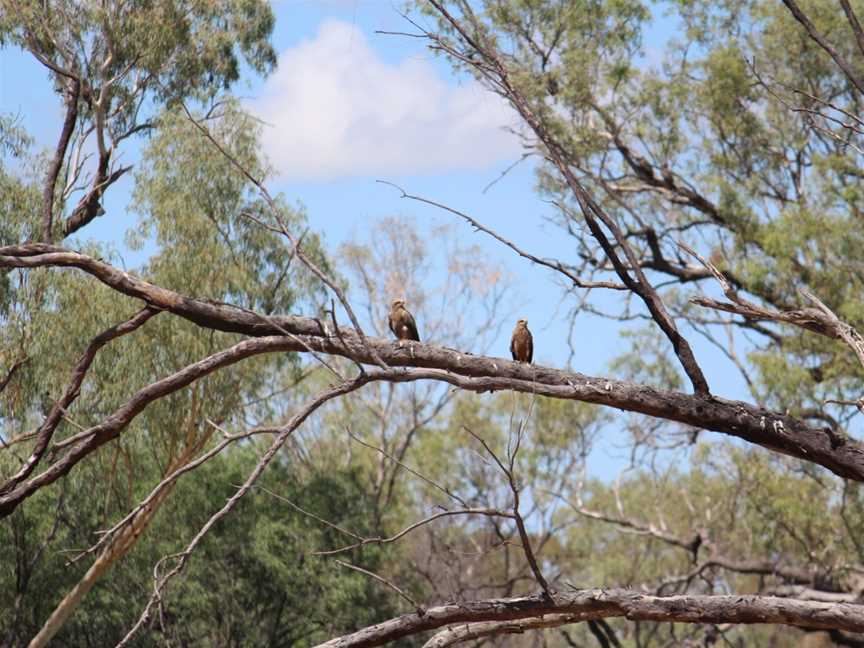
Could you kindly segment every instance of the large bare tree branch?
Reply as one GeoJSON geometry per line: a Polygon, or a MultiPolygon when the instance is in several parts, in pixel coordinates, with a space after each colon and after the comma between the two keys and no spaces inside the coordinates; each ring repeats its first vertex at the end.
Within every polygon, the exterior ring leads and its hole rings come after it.
{"type": "Polygon", "coordinates": [[[679,241],[678,246],[698,260],[708,269],[720,285],[729,303],[706,297],[698,297],[691,299],[692,303],[708,308],[740,315],[751,320],[761,320],[774,321],[793,325],[830,338],[841,340],[849,344],[864,365],[864,342],[859,334],[846,324],[841,322],[825,305],[808,291],[800,292],[818,308],[807,308],[783,310],[776,310],[763,307],[742,297],[730,283],[722,272],[689,246],[679,241]]]}
{"type": "MultiPolygon", "coordinates": [[[[72,266],[80,268],[121,293],[142,300],[154,308],[166,310],[207,328],[256,336],[276,335],[252,351],[255,341],[246,341],[242,357],[274,351],[310,351],[341,356],[366,364],[377,364],[370,352],[371,348],[389,366],[426,368],[426,379],[439,380],[474,391],[511,390],[605,405],[731,435],[779,452],[824,466],[841,477],[864,482],[864,445],[850,438],[841,430],[827,426],[816,428],[802,420],[739,401],[731,401],[715,396],[684,393],[538,366],[528,366],[499,358],[485,357],[427,344],[415,343],[410,348],[375,338],[362,339],[349,327],[342,327],[338,337],[317,319],[294,316],[273,316],[266,318],[229,305],[196,300],[149,283],[86,255],[40,244],[0,248],[0,267],[72,266]],[[283,330],[295,335],[298,339],[285,338],[283,330]]],[[[390,380],[417,380],[416,374],[407,374],[390,380]]],[[[3,511],[3,502],[0,498],[0,515],[3,511]]]]}
{"type": "Polygon", "coordinates": [[[846,603],[836,604],[766,596],[736,595],[715,595],[650,596],[622,589],[588,589],[565,593],[556,593],[551,600],[541,596],[473,601],[447,604],[426,609],[424,615],[408,614],[320,644],[317,648],[362,648],[382,645],[400,638],[458,623],[499,622],[541,618],[545,615],[558,615],[562,625],[576,621],[622,617],[632,620],[658,621],[662,622],[758,624],[772,623],[812,629],[836,629],[858,632],[864,631],[864,606],[846,603]]]}

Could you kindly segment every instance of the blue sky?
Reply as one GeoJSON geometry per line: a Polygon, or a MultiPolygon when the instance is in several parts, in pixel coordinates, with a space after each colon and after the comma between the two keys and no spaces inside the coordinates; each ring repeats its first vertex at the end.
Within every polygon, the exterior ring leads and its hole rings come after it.
{"type": "MultiPolygon", "coordinates": [[[[530,162],[522,164],[484,193],[483,189],[520,156],[518,142],[502,127],[517,124],[507,106],[468,79],[455,77],[448,64],[425,50],[420,40],[374,33],[378,31],[407,31],[409,27],[392,3],[375,0],[283,0],[274,4],[277,19],[273,42],[279,56],[279,69],[266,81],[248,79],[233,90],[266,122],[263,147],[279,172],[270,187],[305,205],[311,227],[322,234],[331,250],[383,216],[411,218],[424,227],[453,223],[466,244],[478,244],[484,257],[500,261],[516,278],[516,315],[527,317],[536,339],[536,361],[560,367],[567,359],[568,307],[553,273],[532,265],[445,212],[400,198],[396,189],[375,182],[380,179],[466,212],[538,256],[569,259],[576,248],[548,219],[552,209],[534,193],[534,169],[530,162]]],[[[39,147],[52,147],[61,123],[60,105],[41,66],[18,50],[0,49],[0,112],[17,113],[39,147]]],[[[584,313],[577,320],[578,351],[572,368],[590,374],[606,374],[608,361],[626,349],[617,324],[584,313]]],[[[127,266],[134,267],[143,258],[123,248],[123,233],[135,221],[125,209],[132,183],[128,176],[109,191],[105,216],[89,227],[85,234],[120,246],[127,266]]],[[[695,335],[690,338],[715,393],[726,397],[748,399],[742,382],[725,358],[695,335]]],[[[671,23],[660,18],[649,35],[646,46],[651,52],[670,36],[671,23]]],[[[490,354],[507,357],[511,323],[506,324],[490,354]]],[[[123,163],[136,161],[140,144],[133,143],[124,150],[123,163]]],[[[614,464],[602,459],[592,468],[604,471],[614,464]]]]}

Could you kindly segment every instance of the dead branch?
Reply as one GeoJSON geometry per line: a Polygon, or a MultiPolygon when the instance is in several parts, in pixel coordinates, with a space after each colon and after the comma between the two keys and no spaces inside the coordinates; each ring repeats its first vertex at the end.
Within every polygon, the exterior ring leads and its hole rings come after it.
{"type": "Polygon", "coordinates": [[[335,562],[341,566],[358,572],[370,577],[391,589],[408,602],[414,607],[418,615],[423,615],[424,609],[412,598],[400,588],[391,581],[373,572],[347,562],[337,559],[335,562]]]}
{"type": "Polygon", "coordinates": [[[864,368],[864,340],[854,327],[840,320],[833,311],[829,308],[817,297],[805,289],[798,291],[807,299],[816,306],[819,311],[823,314],[826,324],[826,328],[836,337],[840,339],[850,347],[856,355],[864,368]]]}
{"type": "Polygon", "coordinates": [[[505,466],[485,440],[468,428],[463,428],[482,445],[485,450],[492,458],[507,479],[509,487],[513,496],[513,504],[511,516],[516,525],[523,551],[534,578],[540,586],[545,596],[551,597],[552,591],[541,570],[535,554],[520,511],[520,492],[514,476],[514,464],[515,456],[518,451],[518,444],[509,457],[509,467],[505,466]]]}
{"type": "Polygon", "coordinates": [[[377,179],[377,182],[392,186],[401,192],[401,197],[430,205],[449,212],[465,220],[477,231],[482,231],[510,248],[520,256],[536,264],[550,268],[562,274],[575,286],[581,288],[604,288],[616,290],[628,290],[626,286],[620,283],[607,281],[586,281],[577,276],[559,261],[552,259],[544,259],[524,251],[516,245],[493,230],[485,226],[469,215],[465,213],[435,201],[417,195],[409,194],[396,184],[377,179]]]}
{"type": "Polygon", "coordinates": [[[585,517],[614,525],[635,534],[653,537],[667,543],[689,551],[693,550],[695,539],[686,540],[669,533],[663,531],[652,524],[647,524],[621,517],[616,517],[569,502],[566,502],[578,513],[585,517]]]}
{"type": "Polygon", "coordinates": [[[587,589],[555,594],[551,600],[541,596],[470,601],[440,605],[426,609],[424,615],[410,614],[395,618],[321,644],[316,648],[362,648],[381,645],[404,637],[454,624],[514,621],[541,618],[545,615],[561,615],[562,624],[585,620],[621,617],[631,620],[720,624],[778,624],[810,629],[835,629],[857,632],[864,632],[864,606],[847,603],[828,603],[767,596],[741,595],[704,595],[652,596],[621,589],[587,589]]]}
{"type": "Polygon", "coordinates": [[[513,514],[496,509],[480,508],[472,508],[453,510],[440,512],[409,525],[392,536],[385,538],[378,537],[372,538],[361,538],[311,514],[293,505],[297,510],[326,524],[340,531],[358,539],[356,543],[332,550],[315,551],[314,554],[323,556],[343,553],[370,544],[384,545],[395,542],[414,530],[441,518],[466,515],[476,515],[490,517],[514,518],[513,514]]]}
{"type": "MultiPolygon", "coordinates": [[[[829,338],[842,340],[854,353],[864,368],[864,338],[855,328],[839,319],[834,312],[817,297],[805,289],[799,289],[800,294],[816,307],[781,311],[765,308],[743,298],[731,286],[720,271],[712,264],[687,245],[679,241],[678,245],[689,254],[695,257],[710,271],[721,286],[725,296],[731,301],[723,302],[703,297],[692,298],[691,302],[704,307],[737,314],[753,320],[765,320],[785,323],[808,330],[829,338]]],[[[860,400],[851,404],[859,405],[860,400]]]]}
{"type": "MultiPolygon", "coordinates": [[[[391,367],[421,367],[427,370],[426,379],[439,380],[473,391],[512,390],[599,404],[731,435],[779,452],[824,466],[841,477],[864,482],[864,445],[848,437],[843,430],[812,426],[803,420],[739,401],[729,401],[716,396],[691,395],[637,384],[536,366],[529,367],[503,359],[472,355],[428,344],[412,344],[410,350],[380,339],[368,338],[362,343],[356,333],[347,327],[342,329],[342,340],[334,339],[319,320],[296,316],[272,316],[265,319],[228,305],[196,300],[149,283],[86,255],[43,244],[0,247],[0,267],[23,267],[70,266],[79,268],[121,293],[144,301],[157,309],[166,310],[206,328],[257,336],[275,336],[254,352],[244,346],[244,355],[272,351],[309,351],[306,347],[281,335],[281,329],[291,332],[318,352],[346,357],[368,364],[375,364],[369,346],[391,367]]],[[[421,379],[407,372],[395,374],[394,381],[421,379]]],[[[0,516],[5,502],[0,497],[0,516]]],[[[255,345],[252,340],[241,344],[255,345]]]]}

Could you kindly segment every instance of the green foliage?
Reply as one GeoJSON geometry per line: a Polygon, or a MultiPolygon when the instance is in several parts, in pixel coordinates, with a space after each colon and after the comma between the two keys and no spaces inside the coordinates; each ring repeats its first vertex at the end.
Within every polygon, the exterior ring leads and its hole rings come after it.
{"type": "MultiPolygon", "coordinates": [[[[184,292],[218,299],[267,314],[289,312],[296,302],[320,295],[320,283],[299,262],[292,265],[291,249],[283,236],[264,227],[258,221],[266,211],[256,189],[232,162],[217,152],[213,144],[181,112],[167,112],[161,117],[158,135],[150,141],[136,176],[134,206],[142,217],[131,238],[137,245],[154,238],[160,252],[149,260],[148,267],[158,284],[184,292]]],[[[258,156],[260,126],[230,97],[212,109],[204,123],[235,161],[260,180],[266,180],[266,168],[258,156]]],[[[309,234],[303,240],[304,252],[325,271],[330,271],[317,235],[309,234]]],[[[280,197],[280,208],[285,225],[298,233],[305,227],[305,215],[301,210],[289,208],[280,197]]]]}
{"type": "MultiPolygon", "coordinates": [[[[354,542],[320,518],[365,537],[386,537],[431,514],[463,506],[500,510],[508,515],[450,516],[413,530],[399,543],[350,550],[343,559],[391,578],[426,602],[532,593],[536,588],[510,514],[517,488],[528,534],[544,571],[557,586],[644,586],[664,592],[759,592],[784,584],[778,574],[707,566],[693,576],[694,563],[714,555],[817,570],[842,591],[858,591],[856,567],[863,561],[864,494],[821,471],[731,443],[709,444],[671,424],[614,418],[597,406],[511,393],[455,393],[441,386],[377,384],[314,413],[235,511],[211,531],[166,595],[158,620],[135,639],[139,645],[311,645],[405,611],[405,605],[379,584],[314,553],[354,542]],[[619,440],[622,428],[630,431],[632,469],[618,480],[588,477],[598,438],[619,440]],[[656,450],[670,439],[680,452],[655,462],[656,450]],[[685,545],[698,534],[707,540],[697,552],[685,545]],[[513,473],[509,482],[495,457],[513,473]]],[[[739,0],[662,4],[683,27],[681,40],[669,42],[661,62],[649,65],[642,44],[652,9],[642,1],[490,0],[460,7],[477,35],[498,47],[514,82],[645,258],[657,250],[685,265],[673,241],[691,237],[736,279],[736,288],[775,307],[795,306],[805,285],[854,326],[863,326],[860,154],[830,138],[816,138],[804,115],[790,112],[787,88],[801,85],[852,110],[858,108],[845,80],[779,4],[739,0]],[[670,184],[692,188],[705,203],[669,196],[670,184]],[[624,161],[616,137],[627,144],[635,162],[624,161]],[[633,172],[633,164],[648,164],[654,174],[633,172]],[[754,80],[757,73],[770,81],[773,92],[754,80]]],[[[319,281],[299,265],[273,223],[256,187],[236,164],[264,182],[271,172],[258,153],[261,130],[236,99],[218,94],[238,79],[243,62],[262,75],[274,67],[271,9],[258,0],[193,3],[155,0],[120,3],[0,3],[0,44],[25,46],[52,66],[74,68],[90,85],[80,103],[85,127],[95,120],[92,101],[107,86],[108,135],[123,138],[142,126],[151,136],[135,173],[130,244],[157,248],[136,273],[162,287],[263,313],[320,312],[325,294],[319,281]],[[189,100],[206,130],[237,164],[220,154],[178,103],[189,100]],[[136,79],[147,79],[146,123],[136,79]]],[[[148,407],[113,441],[20,507],[0,529],[9,560],[0,565],[0,642],[14,646],[28,641],[89,564],[65,561],[142,500],[189,445],[212,446],[213,423],[232,431],[279,420],[334,379],[330,372],[290,354],[274,354],[227,367],[148,407]]],[[[497,323],[504,273],[440,231],[432,232],[435,246],[394,218],[341,248],[339,263],[329,260],[318,235],[303,235],[304,252],[345,286],[380,333],[387,299],[411,284],[425,339],[477,352],[497,323]],[[447,267],[447,287],[429,287],[430,266],[447,267]],[[486,308],[482,327],[466,327],[461,313],[486,308]]],[[[0,435],[15,444],[0,453],[0,478],[16,472],[33,444],[26,438],[66,387],[72,366],[93,336],[141,308],[83,273],[55,270],[6,273],[0,279],[0,370],[29,357],[0,396],[0,435]]],[[[57,637],[63,645],[106,645],[117,641],[132,625],[152,589],[152,565],[181,549],[245,479],[268,443],[258,437],[234,446],[182,479],[137,545],[99,582],[57,637]]],[[[139,389],[241,339],[160,314],[135,333],[102,349],[53,441],[61,442],[110,416],[139,389]]],[[[798,330],[779,329],[769,341],[747,347],[760,402],[800,414],[830,398],[857,398],[864,387],[864,372],[843,346],[798,330]]],[[[29,240],[40,212],[42,159],[29,156],[29,141],[11,119],[0,118],[0,245],[29,240]]],[[[659,332],[636,329],[622,335],[631,347],[610,363],[613,374],[655,386],[681,390],[683,381],[659,332]]],[[[614,622],[624,645],[670,645],[685,629],[640,623],[614,622]]],[[[727,639],[759,645],[796,636],[792,631],[734,627],[727,639]]],[[[842,17],[828,0],[806,2],[820,30],[842,34],[842,17]]],[[[554,171],[544,166],[539,175],[540,191],[566,204],[571,198],[554,171]]],[[[702,324],[679,286],[662,291],[681,319],[702,324]]],[[[297,234],[307,229],[305,212],[276,196],[283,223],[297,234]]],[[[596,246],[570,217],[561,220],[588,260],[596,246]]],[[[79,240],[80,250],[120,265],[113,249],[79,240]]],[[[583,644],[592,639],[581,625],[572,631],[583,644]]],[[[708,628],[687,630],[708,644],[708,628]]],[[[853,39],[836,39],[851,57],[853,39]]],[[[356,368],[337,359],[332,362],[347,374],[356,368]]]]}
{"type": "MultiPolygon", "coordinates": [[[[16,645],[32,637],[67,591],[82,577],[89,561],[67,568],[68,551],[93,544],[96,531],[113,525],[164,476],[164,469],[189,445],[205,440],[212,429],[204,419],[242,427],[277,414],[285,405],[284,399],[266,398],[278,385],[296,383],[300,371],[295,356],[277,353],[225,368],[144,409],[118,439],[79,465],[55,488],[36,494],[0,528],[3,543],[16,558],[0,565],[3,610],[13,610],[0,621],[0,642],[16,645]]],[[[131,239],[155,241],[159,248],[135,274],[181,292],[271,313],[314,307],[323,290],[319,281],[295,263],[283,238],[243,216],[264,211],[252,186],[179,111],[169,108],[161,115],[137,173],[134,196],[139,218],[130,232],[131,239]]],[[[392,614],[391,599],[362,575],[344,571],[309,555],[314,549],[336,544],[315,522],[273,505],[273,497],[256,491],[238,515],[244,522],[214,531],[220,543],[201,548],[208,559],[192,566],[171,607],[168,636],[141,637],[139,645],[194,640],[210,645],[307,645],[360,622],[392,614]]],[[[94,336],[132,315],[141,304],[121,297],[90,276],[73,270],[4,272],[0,295],[0,366],[3,372],[21,358],[28,358],[0,396],[0,433],[5,442],[30,433],[69,383],[72,366],[94,336]]],[[[134,551],[115,565],[84,601],[57,640],[70,645],[104,645],[116,642],[129,629],[149,595],[153,563],[190,539],[255,464],[257,443],[227,453],[176,490],[134,551]]],[[[265,4],[244,1],[186,8],[187,26],[160,12],[182,8],[163,2],[150,8],[180,32],[154,30],[155,15],[142,10],[123,29],[123,43],[143,30],[149,38],[163,39],[164,55],[177,63],[161,81],[166,102],[207,93],[237,77],[234,45],[259,59],[253,66],[266,69],[270,10],[265,4]],[[182,62],[198,38],[206,51],[182,62]]],[[[99,352],[75,402],[53,436],[56,443],[105,419],[143,387],[240,340],[237,335],[210,332],[178,318],[157,316],[133,334],[116,340],[99,352]]],[[[297,470],[286,465],[272,472],[271,489],[308,501],[308,510],[346,521],[363,533],[364,493],[354,474],[315,473],[300,484],[297,470]]],[[[40,212],[41,191],[32,179],[1,167],[0,181],[0,237],[4,245],[29,239],[40,212]]],[[[267,175],[258,155],[259,128],[230,97],[213,106],[206,124],[223,145],[255,174],[267,175]]],[[[88,29],[103,29],[102,17],[82,6],[64,34],[84,38],[88,29]]],[[[15,472],[33,444],[25,442],[3,451],[0,473],[3,479],[15,472]]],[[[3,120],[2,142],[8,154],[26,157],[26,138],[3,120]]],[[[80,242],[81,251],[119,266],[123,263],[109,247],[80,242]]],[[[304,236],[305,252],[329,272],[317,235],[304,236]]],[[[278,198],[288,227],[304,229],[305,215],[278,198]]],[[[376,550],[365,550],[346,557],[373,569],[378,563],[376,550]]],[[[116,54],[128,62],[138,55],[124,50],[116,54]]],[[[93,58],[105,54],[93,39],[93,58]]]]}
{"type": "Polygon", "coordinates": [[[31,143],[31,139],[26,132],[18,123],[18,119],[13,115],[0,113],[0,151],[3,155],[0,159],[0,165],[6,166],[4,158],[8,155],[14,158],[20,158],[31,143]]]}
{"type": "MultiPolygon", "coordinates": [[[[311,513],[360,534],[369,533],[370,501],[355,471],[308,471],[286,460],[269,471],[227,522],[216,526],[192,560],[186,577],[167,595],[163,608],[163,623],[138,639],[136,645],[158,645],[181,642],[212,646],[306,646],[397,613],[392,596],[367,577],[311,554],[315,551],[345,546],[351,539],[290,507],[263,489],[287,499],[311,513]]],[[[114,516],[146,491],[144,486],[158,468],[151,460],[135,479],[132,493],[96,502],[86,484],[100,473],[89,466],[67,478],[63,494],[42,492],[0,527],[0,541],[16,559],[0,562],[0,605],[11,613],[0,618],[0,637],[25,639],[34,635],[51,610],[88,567],[86,560],[69,568],[63,565],[70,554],[61,551],[85,547],[95,540],[91,530],[105,524],[105,515],[114,516]],[[41,543],[51,539],[51,547],[31,572],[27,569],[41,543]]],[[[258,443],[219,456],[180,484],[132,554],[112,568],[111,575],[96,586],[56,640],[68,645],[106,645],[116,643],[134,622],[151,590],[151,565],[162,556],[176,551],[178,540],[186,542],[235,489],[256,462],[258,443]]],[[[382,550],[368,547],[343,554],[342,559],[374,571],[380,569],[382,550]]]]}
{"type": "Polygon", "coordinates": [[[240,72],[239,54],[257,73],[266,73],[275,66],[276,58],[268,39],[275,23],[268,3],[257,0],[217,0],[204,3],[168,0],[142,0],[94,4],[65,0],[48,4],[37,2],[4,2],[0,18],[0,44],[18,45],[35,53],[59,68],[86,75],[98,69],[98,77],[89,79],[97,93],[102,81],[124,75],[113,91],[114,105],[129,104],[122,111],[122,122],[128,124],[139,107],[128,101],[137,94],[136,77],[156,86],[159,101],[170,104],[188,97],[212,95],[237,80],[240,72]]]}

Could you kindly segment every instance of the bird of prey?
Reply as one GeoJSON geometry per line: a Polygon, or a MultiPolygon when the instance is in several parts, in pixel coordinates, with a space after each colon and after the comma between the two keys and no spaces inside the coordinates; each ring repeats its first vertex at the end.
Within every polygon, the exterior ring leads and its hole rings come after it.
{"type": "Polygon", "coordinates": [[[531,363],[533,359],[533,338],[531,333],[527,326],[527,319],[519,319],[513,332],[511,340],[510,348],[513,360],[523,362],[531,363]]]}
{"type": "Polygon", "coordinates": [[[405,308],[405,299],[395,299],[392,303],[388,320],[390,329],[399,340],[409,340],[420,341],[419,336],[414,318],[410,312],[405,308]]]}

